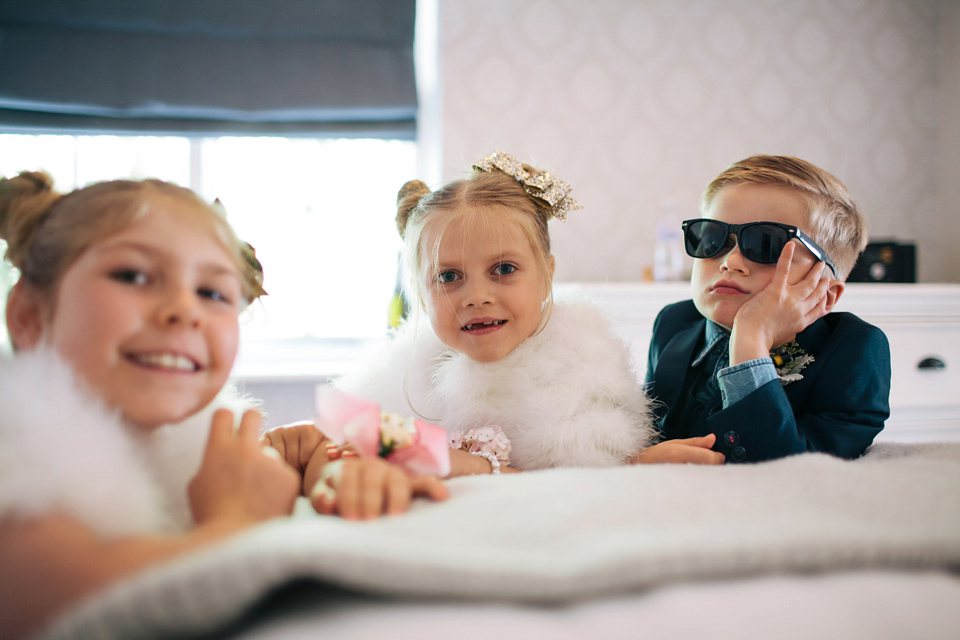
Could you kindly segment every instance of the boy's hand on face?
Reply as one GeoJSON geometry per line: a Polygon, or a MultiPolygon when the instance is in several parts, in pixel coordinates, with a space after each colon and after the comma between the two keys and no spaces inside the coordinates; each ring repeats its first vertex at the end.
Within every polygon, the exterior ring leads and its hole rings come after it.
{"type": "Polygon", "coordinates": [[[232,412],[221,409],[214,414],[206,447],[200,469],[189,485],[188,492],[194,517],[198,525],[218,520],[228,521],[242,526],[291,513],[300,486],[298,474],[270,448],[271,455],[261,444],[258,437],[261,421],[259,411],[248,411],[244,413],[238,429],[234,432],[232,412]]]}
{"type": "Polygon", "coordinates": [[[796,243],[790,241],[783,250],[776,266],[775,274],[770,283],[742,306],[735,316],[731,334],[730,351],[730,364],[734,365],[754,359],[768,357],[772,349],[794,339],[797,334],[826,313],[827,293],[831,280],[829,269],[823,262],[815,262],[803,277],[791,284],[792,259],[796,250],[796,243]]]}

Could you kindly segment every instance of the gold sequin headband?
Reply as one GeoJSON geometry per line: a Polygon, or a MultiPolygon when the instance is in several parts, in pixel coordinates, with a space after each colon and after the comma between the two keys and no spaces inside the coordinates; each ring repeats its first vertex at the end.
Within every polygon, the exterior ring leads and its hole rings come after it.
{"type": "Polygon", "coordinates": [[[517,180],[523,187],[529,196],[547,208],[553,216],[561,220],[565,220],[567,212],[583,208],[580,204],[568,194],[573,189],[569,184],[554,177],[550,172],[544,171],[532,174],[525,170],[519,160],[510,154],[496,151],[483,159],[472,167],[477,170],[487,172],[496,170],[506,174],[517,180]]]}

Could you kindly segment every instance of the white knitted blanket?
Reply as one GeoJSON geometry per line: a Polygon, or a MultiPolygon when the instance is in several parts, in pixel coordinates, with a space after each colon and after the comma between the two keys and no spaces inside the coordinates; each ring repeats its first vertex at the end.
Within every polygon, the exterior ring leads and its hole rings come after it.
{"type": "Polygon", "coordinates": [[[593,469],[562,469],[513,475],[468,477],[450,481],[451,498],[443,503],[418,502],[409,514],[367,522],[349,522],[300,510],[293,518],[273,521],[220,545],[142,573],[91,598],[61,618],[46,635],[51,638],[126,638],[198,633],[222,628],[275,588],[305,577],[378,595],[565,604],[613,594],[623,594],[676,581],[795,572],[822,572],[858,569],[960,569],[960,444],[895,445],[881,444],[857,461],[844,461],[820,454],[806,454],[763,464],[713,467],[663,465],[593,469]]]}

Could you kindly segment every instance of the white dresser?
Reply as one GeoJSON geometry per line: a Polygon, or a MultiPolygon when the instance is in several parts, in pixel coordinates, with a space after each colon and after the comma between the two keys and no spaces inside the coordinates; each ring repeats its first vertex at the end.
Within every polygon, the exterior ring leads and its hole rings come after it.
{"type": "MultiPolygon", "coordinates": [[[[878,440],[918,441],[945,440],[960,441],[960,284],[861,284],[849,283],[835,310],[852,312],[883,330],[890,340],[892,373],[891,396],[891,416],[878,440]]],[[[638,373],[641,377],[645,374],[647,352],[653,322],[659,310],[666,304],[689,298],[689,282],[677,283],[566,283],[557,286],[558,291],[573,288],[583,290],[610,314],[624,338],[630,343],[638,373]]]]}

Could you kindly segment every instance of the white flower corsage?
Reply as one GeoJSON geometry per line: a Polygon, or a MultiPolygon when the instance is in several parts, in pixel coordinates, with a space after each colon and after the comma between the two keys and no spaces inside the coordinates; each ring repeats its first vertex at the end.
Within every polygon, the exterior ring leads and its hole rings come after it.
{"type": "Polygon", "coordinates": [[[800,372],[814,361],[814,356],[805,352],[795,340],[773,349],[770,354],[783,387],[791,382],[802,380],[803,376],[800,372]]]}
{"type": "Polygon", "coordinates": [[[464,451],[484,457],[491,456],[496,458],[501,464],[509,464],[509,453],[511,449],[511,444],[509,439],[498,425],[489,425],[484,427],[471,429],[466,432],[457,431],[449,434],[449,445],[451,449],[464,451]]]}

